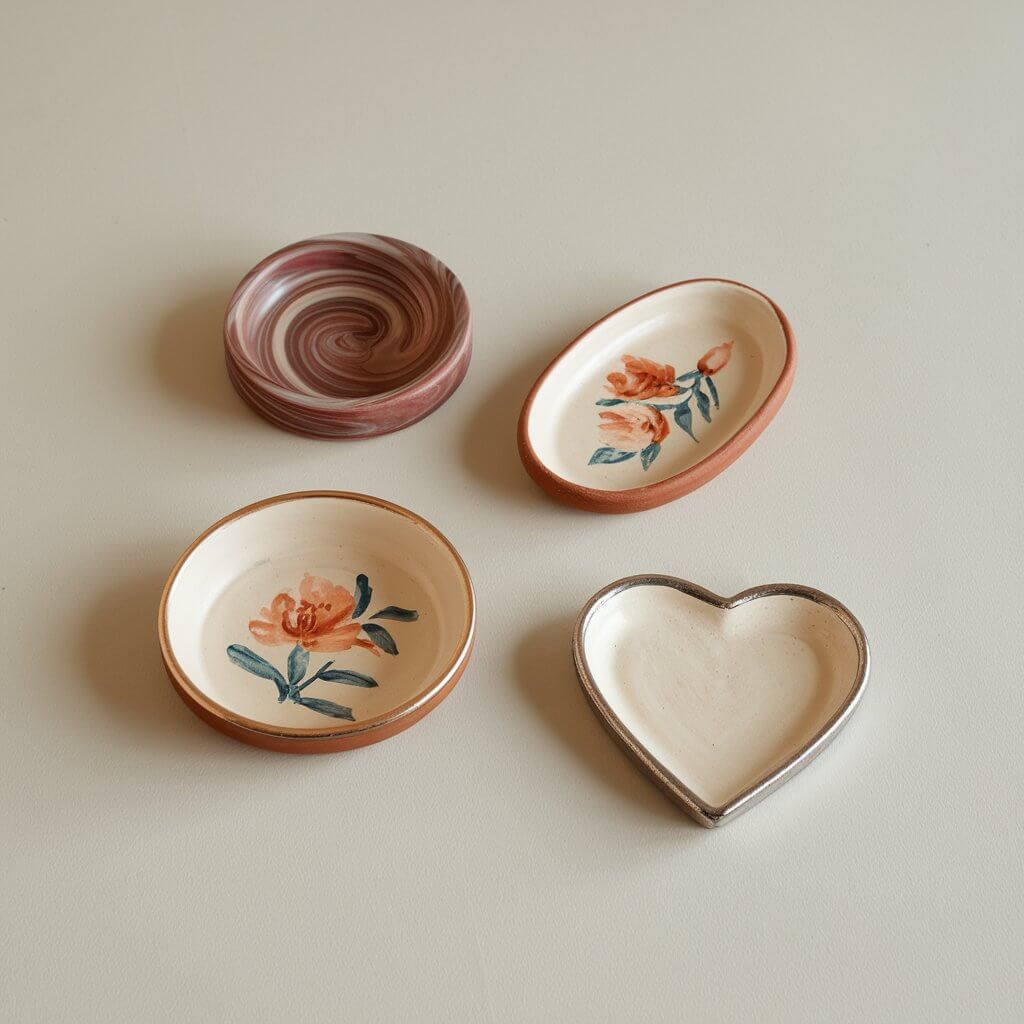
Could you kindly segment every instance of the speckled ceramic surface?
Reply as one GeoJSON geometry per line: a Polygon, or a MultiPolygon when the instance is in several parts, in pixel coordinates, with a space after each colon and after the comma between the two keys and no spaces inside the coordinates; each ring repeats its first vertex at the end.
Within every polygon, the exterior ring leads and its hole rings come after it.
{"type": "Polygon", "coordinates": [[[277,426],[305,435],[329,439],[368,437],[402,428],[429,414],[450,396],[465,376],[471,353],[471,316],[467,296],[455,275],[434,256],[404,241],[374,234],[335,234],[297,243],[267,257],[241,281],[228,307],[224,331],[227,368],[236,390],[254,409],[277,426]]]}
{"type": "Polygon", "coordinates": [[[526,470],[550,495],[578,507],[603,512],[632,512],[656,506],[694,490],[731,464],[760,434],[787,396],[795,369],[795,348],[789,323],[779,308],[763,294],[740,283],[716,279],[700,279],[669,285],[630,302],[593,325],[566,348],[541,375],[525,402],[519,425],[519,450],[526,470]]]}
{"type": "Polygon", "coordinates": [[[725,599],[675,576],[634,576],[609,585],[590,600],[578,619],[573,647],[581,685],[604,723],[642,767],[694,818],[706,826],[722,824],[758,801],[812,760],[844,725],[862,695],[869,668],[868,644],[860,624],[844,606],[819,590],[795,585],[764,585],[725,599]]]}
{"type": "Polygon", "coordinates": [[[159,618],[161,648],[170,678],[187,704],[210,724],[239,739],[269,748],[297,752],[323,752],[368,744],[406,728],[437,704],[460,677],[469,657],[475,629],[475,602],[469,576],[455,549],[435,528],[407,510],[373,497],[342,492],[304,492],[271,498],[233,513],[200,536],[175,567],[164,591],[159,618]]]}

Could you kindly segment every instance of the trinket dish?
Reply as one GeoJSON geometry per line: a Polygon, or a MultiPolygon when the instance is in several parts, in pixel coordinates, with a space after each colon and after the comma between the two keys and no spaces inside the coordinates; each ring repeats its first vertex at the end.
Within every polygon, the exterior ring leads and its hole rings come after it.
{"type": "Polygon", "coordinates": [[[450,397],[466,375],[471,353],[471,313],[465,290],[452,272],[429,252],[397,239],[375,234],[334,234],[296,243],[268,256],[242,279],[229,303],[223,330],[228,374],[241,397],[270,422],[285,429],[315,438],[336,439],[369,437],[404,428],[431,413],[450,397]]]}
{"type": "Polygon", "coordinates": [[[309,491],[272,497],[234,512],[209,528],[187,549],[171,573],[161,597],[158,627],[162,656],[170,679],[185,703],[205,721],[234,738],[269,749],[301,753],[320,753],[357,747],[385,739],[410,726],[438,704],[457,682],[469,659],[475,631],[475,600],[468,572],[454,547],[437,529],[410,511],[376,498],[347,492],[309,491]]]}
{"type": "Polygon", "coordinates": [[[592,325],[559,354],[535,383],[524,404],[517,431],[520,456],[528,473],[548,494],[578,508],[609,513],[637,512],[671,501],[701,486],[735,461],[763,431],[788,394],[795,370],[795,346],[787,318],[771,299],[744,284],[720,279],[696,279],[665,286],[629,302],[592,325]]]}
{"type": "Polygon", "coordinates": [[[694,584],[670,576],[644,575],[622,579],[602,589],[583,608],[574,631],[573,650],[581,686],[605,725],[645,771],[700,824],[710,827],[724,823],[759,801],[809,763],[844,727],[863,693],[869,669],[869,648],[861,625],[843,605],[819,590],[783,583],[756,587],[724,599],[694,584]]]}

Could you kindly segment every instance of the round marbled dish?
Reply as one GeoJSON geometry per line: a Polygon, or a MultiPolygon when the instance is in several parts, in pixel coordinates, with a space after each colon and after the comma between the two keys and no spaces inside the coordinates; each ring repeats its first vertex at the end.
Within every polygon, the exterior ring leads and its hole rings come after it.
{"type": "Polygon", "coordinates": [[[439,259],[411,244],[379,234],[333,234],[296,243],[268,256],[243,278],[229,302],[223,329],[228,376],[243,399],[274,425],[308,436],[331,439],[371,437],[406,427],[429,414],[447,400],[465,377],[471,355],[472,331],[469,302],[460,281],[439,259]]]}

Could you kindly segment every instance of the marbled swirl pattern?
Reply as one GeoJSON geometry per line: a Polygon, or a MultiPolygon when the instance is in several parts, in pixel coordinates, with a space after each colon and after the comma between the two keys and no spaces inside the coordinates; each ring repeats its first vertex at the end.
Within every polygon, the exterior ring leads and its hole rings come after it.
{"type": "Polygon", "coordinates": [[[430,413],[450,396],[466,374],[471,351],[471,318],[468,300],[459,281],[444,264],[420,248],[393,238],[367,234],[338,234],[296,243],[266,258],[242,280],[228,307],[224,334],[228,373],[239,394],[263,416],[282,428],[323,439],[366,437],[402,428],[430,413]]]}

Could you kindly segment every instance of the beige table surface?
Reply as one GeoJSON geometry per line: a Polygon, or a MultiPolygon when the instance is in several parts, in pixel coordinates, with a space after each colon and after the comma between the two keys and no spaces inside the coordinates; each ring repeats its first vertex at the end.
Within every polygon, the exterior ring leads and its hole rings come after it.
{"type": "Polygon", "coordinates": [[[1024,222],[1024,8],[1020,3],[631,4],[61,3],[5,2],[0,35],[0,297],[4,316],[0,741],[0,1019],[7,1021],[1021,1021],[1024,660],[1021,653],[1024,222]],[[215,518],[263,496],[303,488],[351,488],[399,501],[436,522],[463,552],[478,589],[481,633],[473,663],[447,703],[399,739],[350,754],[306,759],[267,754],[227,740],[192,717],[163,678],[154,630],[159,588],[178,553],[215,518]],[[804,582],[828,590],[860,615],[874,647],[868,695],[845,733],[809,770],[734,825],[708,833],[681,816],[614,747],[582,699],[568,655],[570,624],[583,601],[606,581],[641,570],[676,573],[728,594],[762,581],[804,582]],[[552,504],[525,478],[514,449],[514,426],[527,386],[555,352],[593,319],[643,290],[700,274],[735,277],[768,291],[791,316],[802,351],[792,397],[755,447],[724,475],[682,501],[628,519],[585,515],[552,504]],[[316,443],[273,430],[238,401],[223,372],[218,328],[229,291],[249,265],[283,243],[335,229],[394,233],[434,251],[462,277],[474,307],[477,345],[467,381],[442,410],[406,432],[357,444],[316,443]]]}

